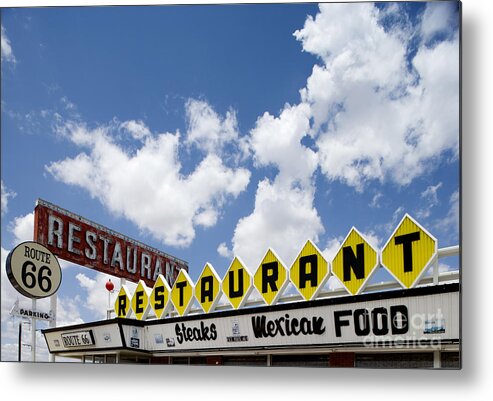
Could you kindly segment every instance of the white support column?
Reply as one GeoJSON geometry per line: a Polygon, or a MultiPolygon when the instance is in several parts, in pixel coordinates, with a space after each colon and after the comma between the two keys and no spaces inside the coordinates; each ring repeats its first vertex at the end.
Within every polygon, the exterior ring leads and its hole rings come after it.
{"type": "Polygon", "coordinates": [[[436,349],[433,353],[433,369],[434,367],[436,369],[441,368],[441,351],[437,350],[436,349]]]}

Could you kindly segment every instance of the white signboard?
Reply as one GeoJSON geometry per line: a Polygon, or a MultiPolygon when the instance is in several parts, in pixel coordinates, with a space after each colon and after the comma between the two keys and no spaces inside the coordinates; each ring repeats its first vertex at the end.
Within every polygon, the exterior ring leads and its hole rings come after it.
{"type": "Polygon", "coordinates": [[[71,328],[64,331],[59,329],[46,329],[44,335],[50,352],[72,351],[94,349],[100,349],[119,348],[123,347],[120,331],[117,324],[103,324],[96,323],[92,324],[83,324],[76,327],[72,326],[71,328]]]}
{"type": "Polygon", "coordinates": [[[85,324],[76,327],[43,330],[50,352],[63,352],[114,349],[130,349],[161,354],[202,351],[279,348],[334,347],[370,347],[381,346],[427,348],[447,343],[453,343],[459,341],[459,284],[446,284],[436,286],[341,297],[305,302],[299,302],[189,316],[145,321],[130,319],[116,319],[103,324],[99,322],[85,324]],[[93,344],[88,343],[89,332],[93,334],[93,344]]]}
{"type": "Polygon", "coordinates": [[[436,342],[459,338],[459,324],[457,311],[459,307],[459,292],[448,292],[446,293],[381,299],[373,294],[367,296],[370,300],[364,300],[365,296],[358,296],[361,301],[348,303],[347,297],[340,298],[343,303],[338,303],[336,299],[314,302],[322,306],[311,306],[304,303],[288,304],[273,308],[256,308],[256,312],[251,313],[216,313],[217,317],[205,318],[174,319],[168,323],[153,324],[149,322],[147,326],[147,339],[146,350],[153,351],[203,350],[218,348],[243,348],[325,345],[329,346],[349,344],[365,346],[410,344],[427,346],[436,342]]]}
{"type": "Polygon", "coordinates": [[[81,331],[63,334],[61,336],[63,344],[66,348],[86,346],[94,345],[95,343],[94,336],[92,330],[84,330],[86,331],[81,331]]]}

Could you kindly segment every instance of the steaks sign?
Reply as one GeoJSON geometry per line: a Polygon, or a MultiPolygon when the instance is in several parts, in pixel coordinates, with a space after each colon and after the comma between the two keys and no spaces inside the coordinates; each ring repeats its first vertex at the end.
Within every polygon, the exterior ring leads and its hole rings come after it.
{"type": "Polygon", "coordinates": [[[181,269],[188,271],[188,263],[107,228],[38,198],[35,209],[35,217],[34,240],[43,245],[60,258],[73,263],[134,282],[143,280],[148,286],[152,287],[160,274],[165,276],[169,284],[173,284],[181,269]]]}

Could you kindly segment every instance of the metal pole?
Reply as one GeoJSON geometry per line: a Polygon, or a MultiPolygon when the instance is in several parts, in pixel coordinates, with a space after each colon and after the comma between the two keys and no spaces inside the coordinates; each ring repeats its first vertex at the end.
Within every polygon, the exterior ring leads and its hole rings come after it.
{"type": "Polygon", "coordinates": [[[433,283],[434,285],[438,285],[439,283],[439,268],[438,257],[436,257],[433,263],[433,283]]]}
{"type": "Polygon", "coordinates": [[[111,293],[112,292],[108,291],[108,298],[107,315],[107,319],[108,321],[111,317],[111,308],[110,299],[111,293]]]}
{"type": "MultiPolygon", "coordinates": [[[[53,321],[52,319],[49,323],[49,327],[51,328],[55,328],[56,326],[57,305],[57,295],[55,294],[50,297],[50,308],[52,315],[53,321]]],[[[55,362],[55,355],[50,353],[49,358],[49,362],[55,362]]]]}
{"type": "Polygon", "coordinates": [[[21,362],[21,358],[22,342],[22,319],[19,323],[19,327],[18,332],[19,336],[18,343],[18,362],[21,362]]]}
{"type": "MultiPolygon", "coordinates": [[[[33,315],[31,319],[31,358],[32,362],[36,362],[36,320],[33,315]]],[[[36,311],[36,299],[32,299],[32,306],[33,312],[36,311]]]]}

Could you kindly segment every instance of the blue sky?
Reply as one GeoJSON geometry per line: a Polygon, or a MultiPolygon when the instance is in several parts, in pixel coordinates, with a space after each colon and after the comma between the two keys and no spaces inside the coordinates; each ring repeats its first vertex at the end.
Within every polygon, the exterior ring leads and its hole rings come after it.
{"type": "MultiPolygon", "coordinates": [[[[457,3],[339,4],[317,4],[2,9],[1,179],[2,183],[2,358],[16,358],[16,330],[7,313],[18,296],[5,278],[4,262],[9,250],[32,234],[32,214],[36,198],[41,198],[188,261],[192,279],[196,280],[206,262],[210,262],[222,278],[234,255],[239,255],[253,272],[269,246],[289,265],[309,237],[330,259],[353,225],[380,249],[405,213],[409,213],[438,239],[439,248],[459,243],[459,48],[457,3]]],[[[59,297],[59,320],[63,323],[90,321],[105,317],[105,275],[65,263],[59,297]]],[[[442,259],[442,270],[458,269],[458,258],[442,259]]],[[[382,269],[374,279],[389,278],[382,269]]]]}

